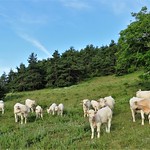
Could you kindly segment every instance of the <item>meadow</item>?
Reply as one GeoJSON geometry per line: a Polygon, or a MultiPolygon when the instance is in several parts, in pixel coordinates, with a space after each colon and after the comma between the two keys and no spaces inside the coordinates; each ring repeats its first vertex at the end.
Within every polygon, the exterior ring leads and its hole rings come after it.
{"type": "Polygon", "coordinates": [[[10,93],[6,95],[5,101],[5,111],[4,115],[0,114],[1,125],[0,126],[0,150],[25,150],[23,149],[31,150],[87,150],[85,149],[91,150],[95,149],[108,150],[149,150],[150,133],[150,126],[146,117],[144,126],[141,125],[141,119],[139,114],[136,115],[136,122],[134,123],[132,122],[131,113],[129,106],[129,99],[135,95],[136,91],[140,88],[138,84],[138,77],[140,73],[136,71],[136,73],[118,77],[114,76],[97,77],[86,81],[74,86],[62,88],[50,89],[46,89],[34,91],[26,92],[10,93]],[[93,140],[90,139],[91,133],[88,118],[84,118],[83,115],[82,105],[80,103],[83,99],[87,98],[91,100],[93,99],[97,100],[101,97],[110,96],[110,95],[114,98],[116,103],[113,115],[111,130],[109,134],[105,132],[105,126],[102,126],[101,131],[101,136],[98,140],[95,135],[93,140]],[[39,119],[35,120],[35,114],[30,113],[27,123],[22,125],[14,122],[13,105],[17,102],[25,103],[23,102],[28,98],[37,100],[37,104],[41,105],[44,109],[44,120],[39,119]],[[57,103],[63,103],[65,107],[64,115],[63,117],[55,115],[55,116],[47,114],[46,110],[53,102],[57,103]]]}

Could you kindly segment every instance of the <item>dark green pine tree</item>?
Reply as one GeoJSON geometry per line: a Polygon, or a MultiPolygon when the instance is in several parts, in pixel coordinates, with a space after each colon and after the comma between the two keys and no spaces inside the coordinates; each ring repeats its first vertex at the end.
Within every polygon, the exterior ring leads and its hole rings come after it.
{"type": "Polygon", "coordinates": [[[8,88],[10,92],[17,91],[17,86],[16,82],[17,78],[16,80],[17,76],[17,72],[15,72],[11,69],[8,74],[7,81],[8,84],[7,87],[8,88]]]}
{"type": "Polygon", "coordinates": [[[65,86],[69,86],[75,84],[79,81],[80,81],[80,77],[81,78],[83,73],[82,72],[82,66],[80,65],[79,52],[77,51],[72,47],[70,47],[70,49],[64,52],[61,57],[61,62],[59,66],[59,78],[58,78],[59,80],[57,81],[57,85],[62,87],[65,86]]]}
{"type": "Polygon", "coordinates": [[[23,63],[21,63],[19,68],[18,66],[17,69],[17,75],[15,79],[15,82],[17,91],[26,91],[28,89],[27,86],[27,69],[23,63]]]}
{"type": "Polygon", "coordinates": [[[60,68],[59,70],[60,60],[60,55],[56,49],[55,51],[52,56],[53,56],[52,58],[48,60],[47,65],[47,74],[46,79],[47,83],[46,86],[49,87],[55,87],[59,86],[57,85],[59,73],[60,68]]]}
{"type": "Polygon", "coordinates": [[[28,62],[29,64],[27,68],[26,81],[27,86],[26,84],[27,91],[28,90],[35,90],[40,89],[44,87],[43,82],[43,78],[41,74],[41,70],[39,66],[38,67],[37,59],[37,55],[33,53],[32,52],[28,59],[28,62]]]}
{"type": "Polygon", "coordinates": [[[117,48],[118,48],[116,43],[112,40],[111,41],[111,42],[108,47],[107,45],[102,52],[101,58],[103,62],[102,63],[101,71],[102,75],[110,75],[115,73],[116,57],[117,48]]]}
{"type": "Polygon", "coordinates": [[[0,100],[4,98],[6,93],[8,92],[7,85],[7,76],[5,72],[4,72],[0,78],[0,100]]]}
{"type": "Polygon", "coordinates": [[[4,87],[0,85],[0,100],[4,98],[6,93],[5,87],[4,87]]]}
{"type": "Polygon", "coordinates": [[[92,77],[93,72],[92,65],[93,67],[92,62],[93,56],[94,58],[97,54],[97,48],[96,48],[91,44],[92,45],[88,45],[83,49],[81,49],[80,54],[81,57],[80,57],[84,66],[84,72],[85,70],[84,77],[85,78],[92,77]]]}

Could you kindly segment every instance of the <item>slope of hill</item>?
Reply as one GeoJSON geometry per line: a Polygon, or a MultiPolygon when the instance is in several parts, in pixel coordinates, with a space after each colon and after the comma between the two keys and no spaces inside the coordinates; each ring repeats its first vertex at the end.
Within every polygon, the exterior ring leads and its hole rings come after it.
{"type": "Polygon", "coordinates": [[[111,76],[101,77],[92,79],[87,81],[80,84],[65,88],[49,89],[40,90],[29,92],[13,93],[9,93],[6,97],[5,101],[6,107],[4,116],[0,114],[1,123],[0,134],[0,149],[26,149],[30,150],[35,149],[63,149],[63,150],[67,149],[71,150],[72,149],[116,149],[149,149],[149,141],[150,137],[149,130],[149,125],[147,119],[144,126],[141,126],[141,121],[139,113],[136,116],[136,123],[132,123],[131,114],[129,107],[129,99],[134,96],[136,91],[140,88],[137,83],[138,81],[138,75],[140,74],[139,72],[128,75],[119,77],[111,76]],[[101,131],[101,136],[99,140],[95,137],[92,141],[90,138],[91,132],[89,124],[88,119],[83,117],[82,105],[80,103],[84,98],[93,99],[97,99],[101,97],[109,96],[110,95],[115,98],[116,103],[114,111],[111,130],[110,134],[105,133],[105,126],[102,126],[101,131]],[[35,114],[31,113],[28,119],[28,123],[26,125],[22,125],[14,122],[13,105],[17,102],[25,103],[24,102],[26,98],[35,99],[44,109],[44,120],[39,119],[35,121],[35,114]],[[60,102],[64,103],[65,107],[64,117],[56,116],[52,116],[47,114],[46,110],[52,102],[60,103],[60,102]]]}

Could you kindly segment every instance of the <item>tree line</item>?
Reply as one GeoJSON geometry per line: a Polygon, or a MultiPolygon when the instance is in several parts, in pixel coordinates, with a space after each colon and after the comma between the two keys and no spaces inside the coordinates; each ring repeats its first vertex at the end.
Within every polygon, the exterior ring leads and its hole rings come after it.
{"type": "Polygon", "coordinates": [[[49,87],[53,88],[58,87],[64,87],[73,85],[78,83],[89,78],[110,75],[114,74],[117,75],[122,75],[134,72],[141,69],[145,70],[146,73],[140,76],[142,80],[147,82],[150,77],[149,73],[150,67],[150,12],[148,12],[147,7],[143,7],[138,13],[130,13],[134,19],[124,30],[120,31],[120,36],[117,43],[114,42],[114,40],[111,40],[109,45],[99,47],[91,44],[80,50],[77,50],[71,47],[63,53],[61,55],[58,50],[55,50],[51,58],[44,59],[42,60],[38,60],[37,55],[33,53],[30,54],[28,60],[28,66],[25,66],[22,62],[17,69],[16,73],[11,69],[8,74],[4,73],[2,75],[0,78],[0,97],[2,97],[3,93],[14,91],[24,91],[35,90],[49,87]]]}

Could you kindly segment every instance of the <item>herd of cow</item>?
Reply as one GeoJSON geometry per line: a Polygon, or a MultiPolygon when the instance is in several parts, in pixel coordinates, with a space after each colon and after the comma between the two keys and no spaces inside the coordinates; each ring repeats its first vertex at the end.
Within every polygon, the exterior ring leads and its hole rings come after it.
{"type": "MultiPolygon", "coordinates": [[[[27,119],[30,112],[35,112],[36,116],[36,119],[39,118],[43,119],[43,109],[40,105],[36,105],[36,101],[35,100],[27,99],[25,100],[25,104],[20,103],[16,103],[14,106],[14,112],[15,122],[18,122],[20,118],[21,122],[22,125],[24,121],[25,125],[27,123],[27,119]]],[[[58,114],[56,115],[61,115],[62,117],[64,109],[64,105],[61,103],[58,105],[55,104],[57,103],[53,103],[53,105],[52,103],[48,109],[47,108],[47,113],[50,114],[55,115],[56,112],[58,114]]],[[[4,101],[0,100],[0,109],[2,112],[3,115],[4,113],[4,101]]]]}
{"type": "MultiPolygon", "coordinates": [[[[97,128],[97,138],[101,137],[100,136],[100,129],[101,125],[105,123],[106,125],[106,132],[109,133],[110,131],[111,124],[115,102],[114,98],[110,97],[112,96],[107,96],[109,97],[101,98],[97,101],[95,100],[91,100],[85,99],[82,101],[83,107],[84,117],[89,117],[89,121],[91,129],[92,134],[91,135],[91,139],[95,138],[94,137],[94,128],[98,127],[97,128]]],[[[144,114],[148,115],[149,123],[150,125],[150,91],[142,91],[140,90],[136,92],[136,97],[132,97],[129,101],[133,122],[135,122],[135,113],[141,113],[142,125],[144,125],[144,118],[145,120],[144,114]]]]}
{"type": "MultiPolygon", "coordinates": [[[[108,133],[110,132],[111,124],[115,102],[114,98],[112,96],[108,96],[108,97],[101,98],[97,100],[92,100],[86,99],[82,100],[83,111],[84,117],[88,117],[91,129],[92,134],[91,135],[91,139],[95,138],[94,137],[94,128],[97,128],[97,138],[101,137],[100,136],[100,131],[101,125],[105,123],[106,125],[106,132],[108,133]]],[[[144,114],[148,115],[149,123],[150,125],[150,91],[142,91],[140,90],[136,92],[136,97],[132,97],[129,101],[132,117],[134,123],[135,121],[135,113],[140,113],[141,115],[142,123],[140,124],[144,125],[144,118],[145,120],[144,114]]],[[[36,120],[38,118],[42,118],[43,120],[43,109],[41,106],[37,105],[35,100],[27,99],[26,98],[25,103],[26,104],[16,103],[14,106],[14,112],[15,122],[18,122],[20,117],[21,123],[21,124],[26,123],[27,123],[27,118],[30,111],[33,112],[35,111],[36,116],[36,120]]],[[[64,110],[64,106],[61,102],[58,106],[56,103],[52,103],[48,109],[47,108],[47,113],[49,114],[56,115],[54,114],[61,115],[62,117],[64,110]]],[[[0,100],[0,112],[1,110],[3,115],[4,113],[4,101],[0,100]]]]}

